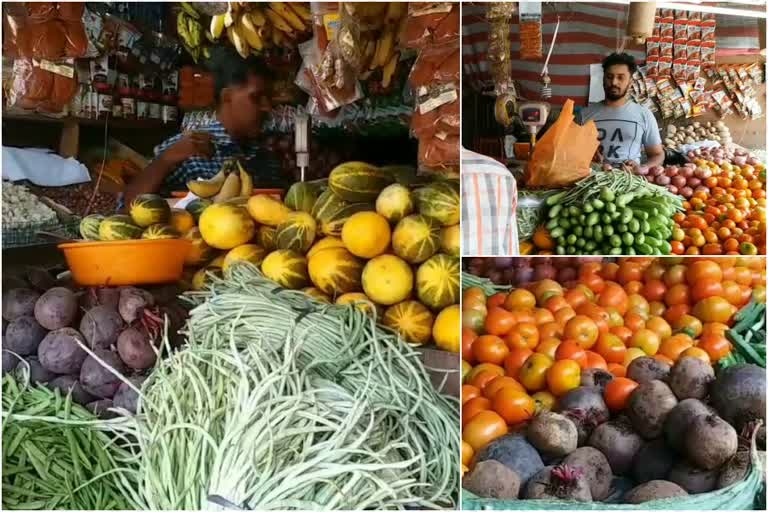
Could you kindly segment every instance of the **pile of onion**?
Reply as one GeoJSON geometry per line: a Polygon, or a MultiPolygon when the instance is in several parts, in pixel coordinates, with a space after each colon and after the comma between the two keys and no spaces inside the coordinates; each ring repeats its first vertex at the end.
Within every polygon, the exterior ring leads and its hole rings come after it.
{"type": "Polygon", "coordinates": [[[707,178],[713,177],[713,171],[709,168],[705,166],[700,167],[693,163],[687,163],[682,166],[667,166],[665,167],[657,166],[646,169],[642,169],[639,171],[649,182],[665,187],[671,192],[689,198],[699,191],[709,192],[709,188],[705,184],[707,178]]]}

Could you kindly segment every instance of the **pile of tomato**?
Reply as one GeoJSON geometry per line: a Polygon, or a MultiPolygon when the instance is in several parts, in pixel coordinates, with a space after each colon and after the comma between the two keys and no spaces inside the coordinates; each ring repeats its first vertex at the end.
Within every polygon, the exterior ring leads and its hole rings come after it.
{"type": "Polygon", "coordinates": [[[463,368],[462,409],[463,459],[466,466],[473,453],[494,439],[522,425],[540,409],[554,409],[559,397],[580,385],[582,372],[588,369],[604,369],[616,377],[605,389],[605,401],[613,411],[620,411],[637,384],[626,377],[627,366],[637,357],[650,356],[672,364],[681,357],[693,356],[713,364],[730,353],[732,347],[725,334],[738,310],[752,299],[765,302],[765,261],[762,257],[665,258],[624,258],[614,262],[603,260],[580,264],[576,281],[561,283],[547,279],[488,297],[478,287],[464,290],[462,306],[462,350],[463,368]]]}
{"type": "Polygon", "coordinates": [[[699,166],[708,166],[715,173],[704,181],[704,186],[697,190],[692,197],[683,203],[685,211],[675,215],[674,219],[678,227],[673,232],[671,244],[673,254],[734,255],[766,254],[766,242],[765,238],[766,224],[765,208],[766,204],[766,172],[764,164],[736,166],[727,161],[717,165],[711,161],[696,159],[695,163],[699,166]]]}

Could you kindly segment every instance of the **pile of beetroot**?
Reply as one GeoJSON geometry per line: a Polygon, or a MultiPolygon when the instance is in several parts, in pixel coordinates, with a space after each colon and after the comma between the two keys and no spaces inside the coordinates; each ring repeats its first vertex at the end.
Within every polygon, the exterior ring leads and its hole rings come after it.
{"type": "Polygon", "coordinates": [[[71,393],[71,399],[105,418],[113,416],[109,408],[118,407],[134,413],[136,409],[137,393],[114,373],[119,374],[139,387],[153,367],[160,353],[165,317],[170,320],[169,333],[176,333],[185,320],[186,313],[176,301],[177,289],[173,286],[144,289],[132,287],[78,288],[66,281],[59,282],[42,269],[29,269],[25,280],[15,279],[4,282],[2,301],[3,334],[2,343],[2,374],[13,372],[19,378],[60,390],[64,395],[71,393]],[[84,346],[98,357],[90,355],[84,346]]]}
{"type": "Polygon", "coordinates": [[[604,388],[614,376],[601,370],[584,371],[581,385],[560,398],[554,411],[541,411],[520,431],[497,438],[475,455],[473,467],[464,477],[463,488],[483,498],[573,500],[582,502],[601,501],[636,504],[658,499],[681,497],[722,489],[746,478],[751,467],[751,445],[754,437],[764,465],[765,458],[766,370],[756,365],[735,365],[715,373],[712,367],[696,358],[683,357],[673,367],[652,357],[640,357],[630,364],[627,376],[639,384],[629,397],[624,409],[612,415],[604,400],[604,388]]]}

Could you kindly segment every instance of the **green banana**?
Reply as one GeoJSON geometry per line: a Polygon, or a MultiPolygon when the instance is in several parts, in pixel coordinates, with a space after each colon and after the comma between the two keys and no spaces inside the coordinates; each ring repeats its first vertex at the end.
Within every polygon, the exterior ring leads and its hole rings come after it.
{"type": "Polygon", "coordinates": [[[188,18],[188,26],[190,37],[190,45],[193,47],[200,47],[202,40],[202,33],[203,31],[202,26],[199,22],[192,18],[188,18]]]}
{"type": "Polygon", "coordinates": [[[189,32],[188,24],[187,19],[189,18],[184,11],[179,11],[177,18],[177,31],[178,35],[188,46],[192,46],[191,43],[191,36],[189,32]]]}
{"type": "Polygon", "coordinates": [[[196,20],[200,19],[200,15],[189,2],[180,2],[180,5],[184,12],[194,19],[196,20]]]}

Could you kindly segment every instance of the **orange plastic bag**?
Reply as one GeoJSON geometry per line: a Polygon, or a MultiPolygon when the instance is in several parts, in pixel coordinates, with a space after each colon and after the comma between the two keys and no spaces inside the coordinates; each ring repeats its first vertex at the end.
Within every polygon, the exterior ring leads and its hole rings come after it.
{"type": "Polygon", "coordinates": [[[581,126],[574,122],[573,109],[574,104],[572,100],[567,100],[559,117],[540,139],[535,146],[533,154],[527,166],[525,177],[526,185],[531,188],[555,188],[567,186],[590,174],[590,164],[599,144],[597,129],[594,122],[590,120],[586,125],[581,126]]]}

